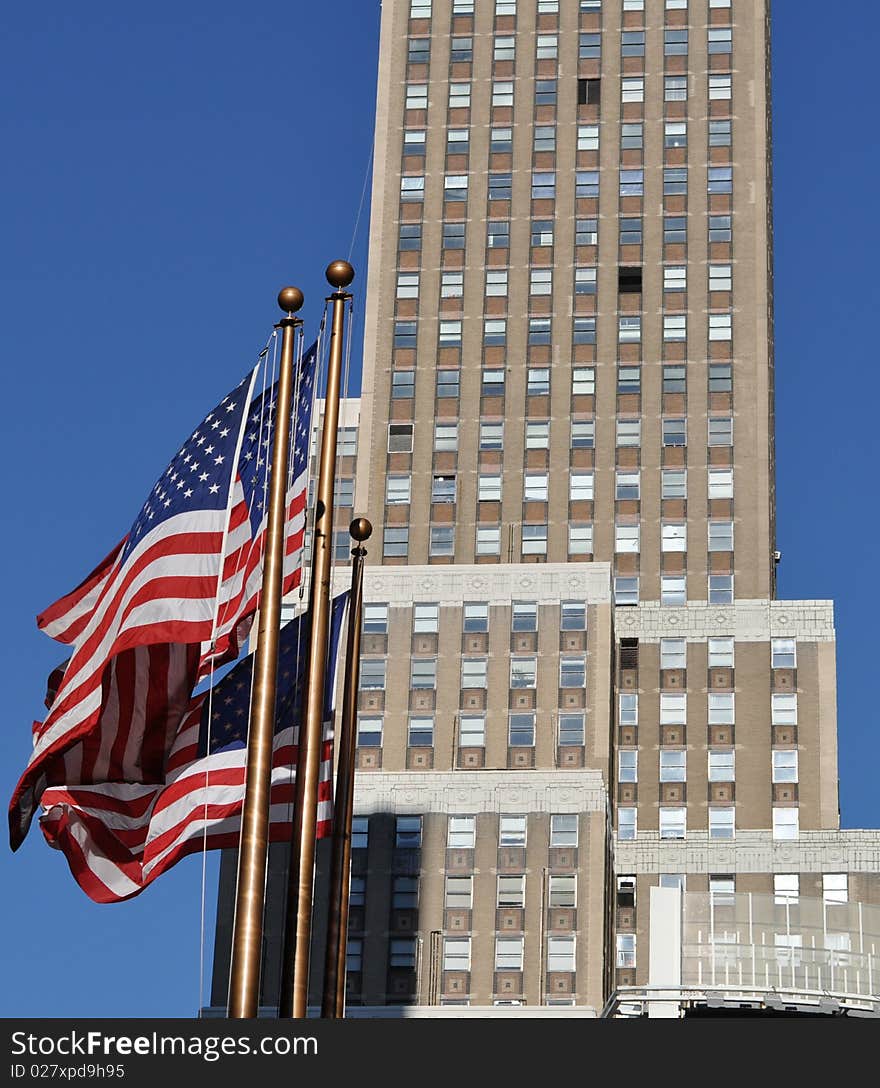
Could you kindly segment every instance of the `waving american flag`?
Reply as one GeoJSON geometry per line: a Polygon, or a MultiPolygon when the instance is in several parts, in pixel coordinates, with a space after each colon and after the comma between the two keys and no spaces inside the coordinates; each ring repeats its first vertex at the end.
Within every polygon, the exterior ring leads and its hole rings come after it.
{"type": "MultiPolygon", "coordinates": [[[[267,467],[271,460],[276,387],[254,395],[260,364],[200,422],[160,476],[126,536],[77,588],[40,614],[37,625],[52,637],[72,647],[45,720],[34,727],[34,749],[10,803],[10,840],[14,849],[22,842],[46,785],[99,783],[109,777],[131,783],[158,782],[196,681],[219,663],[235,659],[258,604],[266,515],[267,467]]],[[[293,429],[294,441],[288,477],[284,593],[299,583],[305,522],[308,451],[317,345],[304,354],[297,377],[293,429]]]]}
{"type": "MultiPolygon", "coordinates": [[[[43,791],[41,827],[49,843],[63,852],[74,877],[85,892],[96,902],[115,902],[135,896],[185,855],[202,850],[238,846],[245,783],[247,737],[252,686],[253,658],[248,656],[212,688],[191,699],[156,781],[137,783],[114,778],[111,772],[91,784],[59,783],[43,791]]],[[[289,839],[311,619],[308,611],[282,628],[280,639],[269,824],[270,841],[289,839]]],[[[318,837],[329,834],[332,802],[332,729],[334,684],[340,631],[348,594],[344,592],[333,601],[324,691],[324,727],[319,784],[318,837]]]]}

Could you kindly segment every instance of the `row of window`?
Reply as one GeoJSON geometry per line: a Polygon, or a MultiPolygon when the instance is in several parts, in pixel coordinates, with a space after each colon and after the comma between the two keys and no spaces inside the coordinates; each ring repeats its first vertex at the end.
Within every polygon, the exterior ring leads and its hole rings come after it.
{"type": "MultiPolygon", "coordinates": [[[[687,782],[687,753],[683,750],[661,749],[659,753],[659,779],[660,783],[673,782],[687,782]]],[[[771,783],[798,783],[798,750],[776,750],[771,753],[771,783]]],[[[708,751],[708,781],[713,782],[735,782],[735,751],[730,750],[708,751]]],[[[618,750],[618,781],[622,783],[636,783],[638,779],[638,750],[618,750]]]]}
{"type": "MultiPolygon", "coordinates": [[[[843,904],[848,903],[848,875],[844,873],[821,873],[822,899],[826,905],[843,904]]],[[[798,902],[800,892],[800,874],[778,873],[773,875],[774,900],[777,905],[790,905],[798,902]]],[[[735,905],[735,875],[709,875],[709,894],[714,908],[735,905]]],[[[659,887],[678,889],[683,893],[686,889],[686,873],[666,873],[659,876],[659,887]]],[[[621,889],[634,898],[636,878],[632,876],[619,876],[617,880],[619,894],[621,889]]]]}
{"type": "MultiPolygon", "coordinates": [[[[686,245],[688,216],[677,214],[663,216],[663,242],[667,245],[686,245]]],[[[442,222],[441,249],[446,250],[465,249],[467,223],[461,219],[442,222]]],[[[639,216],[628,215],[619,218],[619,245],[640,246],[643,241],[643,219],[639,216]]],[[[508,219],[489,219],[487,223],[486,246],[490,249],[506,249],[510,247],[510,223],[508,219]]],[[[728,214],[708,214],[708,242],[713,243],[729,243],[732,239],[732,216],[728,214]]],[[[598,218],[576,218],[575,223],[575,245],[579,247],[598,245],[598,218]]],[[[422,224],[418,222],[400,224],[398,248],[402,250],[419,251],[422,245],[422,224]]],[[[552,246],[554,238],[553,221],[545,219],[532,220],[530,243],[532,247],[552,246]]],[[[594,266],[575,266],[575,294],[595,294],[596,275],[594,266]]],[[[441,297],[460,297],[463,290],[463,272],[448,272],[441,275],[441,297]]],[[[670,264],[668,274],[664,272],[664,291],[682,291],[686,289],[686,270],[683,266],[670,264]]],[[[418,298],[418,278],[398,282],[399,298],[418,298]]],[[[729,279],[726,266],[719,266],[711,290],[731,290],[723,281],[729,279]]],[[[486,295],[498,295],[498,280],[487,281],[486,295]]],[[[397,342],[394,346],[415,346],[397,342]]],[[[487,343],[495,342],[485,337],[487,343]]]]}
{"type": "MultiPolygon", "coordinates": [[[[687,56],[689,41],[688,28],[666,28],[663,36],[664,56],[687,56]]],[[[709,27],[707,33],[707,51],[710,56],[730,54],[732,50],[732,27],[709,27]]],[[[602,36],[600,32],[581,32],[578,37],[578,60],[601,60],[602,36]]],[[[624,30],[621,35],[621,57],[645,57],[646,31],[624,30]]],[[[543,32],[535,36],[535,60],[558,60],[559,34],[543,32]]],[[[473,63],[473,36],[460,35],[452,37],[450,47],[450,62],[455,63],[473,63]]],[[[431,39],[427,37],[410,37],[408,41],[407,64],[428,64],[430,60],[431,39]]],[[[515,36],[501,34],[493,38],[493,62],[515,61],[516,44],[515,36]]],[[[449,108],[460,108],[460,103],[450,87],[449,108]]],[[[451,84],[456,87],[462,84],[451,84]]]]}
{"type": "MultiPolygon", "coordinates": [[[[404,164],[407,171],[414,169],[414,160],[426,157],[427,130],[422,128],[407,128],[403,134],[403,155],[413,157],[413,164],[404,164]]],[[[629,120],[620,123],[619,145],[621,150],[644,150],[645,122],[629,120]]],[[[663,121],[663,146],[665,150],[688,148],[688,124],[686,120],[663,121]]],[[[514,128],[498,124],[489,128],[489,154],[510,155],[513,151],[514,128]]],[[[728,119],[711,119],[707,122],[708,147],[730,147],[732,140],[732,121],[728,119]]],[[[556,151],[557,129],[556,124],[536,124],[532,132],[532,150],[536,153],[556,151]]],[[[446,155],[466,156],[470,154],[470,128],[448,128],[446,134],[446,155]]],[[[600,125],[593,123],[577,124],[576,151],[581,152],[599,152],[600,125]]]]}
{"type": "MultiPolygon", "coordinates": [[[[683,607],[687,602],[687,577],[683,575],[660,575],[660,606],[683,607]]],[[[707,603],[715,605],[725,605],[734,603],[734,574],[709,574],[707,582],[707,603]]],[[[620,606],[638,605],[639,601],[640,581],[638,575],[620,575],[613,578],[613,597],[615,605],[620,606]]],[[[592,532],[590,527],[589,538],[592,541],[592,532]]],[[[570,549],[570,555],[579,553],[570,549]]]]}
{"type": "MultiPolygon", "coordinates": [[[[430,19],[432,14],[432,0],[410,0],[410,19],[430,19]]],[[[517,0],[495,0],[494,16],[517,16],[517,0]]],[[[474,15],[476,0],[452,0],[452,15],[474,15]]],[[[559,0],[536,0],[536,14],[559,14],[559,0]]],[[[602,0],[578,0],[580,12],[598,12],[602,10],[603,4],[602,0]]],[[[645,11],[645,0],[620,0],[622,11],[645,11]]],[[[665,10],[688,10],[688,0],[665,0],[665,10]]],[[[731,9],[732,0],[708,0],[709,9],[731,9]]],[[[612,4],[605,0],[606,10],[612,4]]],[[[610,0],[615,4],[617,0],[610,0]]]]}
{"type": "MultiPolygon", "coordinates": [[[[686,838],[688,809],[684,807],[659,806],[659,839],[676,839],[681,840],[686,838]]],[[[708,831],[710,839],[733,839],[735,835],[735,806],[709,806],[708,807],[708,831]]],[[[773,807],[772,812],[772,836],[774,840],[793,840],[799,837],[799,811],[797,807],[783,808],[773,807]]],[[[633,806],[618,806],[618,839],[631,841],[637,837],[637,808],[633,806]]]]}
{"type": "MultiPolygon", "coordinates": [[[[534,747],[536,743],[536,714],[532,712],[510,713],[508,720],[508,747],[534,747]]],[[[457,743],[460,748],[484,748],[486,744],[486,719],[484,714],[462,714],[457,721],[457,743]]],[[[585,742],[585,715],[581,713],[560,712],[557,717],[556,740],[560,747],[582,747],[585,742]]],[[[435,735],[435,720],[433,716],[422,715],[409,717],[407,732],[407,746],[412,747],[433,747],[435,735]]],[[[381,747],[383,738],[383,718],[363,715],[358,718],[357,743],[359,747],[381,747]]]]}
{"type": "MultiPolygon", "coordinates": [[[[550,489],[550,472],[527,471],[522,474],[522,497],[524,502],[548,502],[550,489]]],[[[707,495],[709,499],[733,499],[733,468],[708,469],[708,486],[707,495]]],[[[569,473],[568,499],[572,501],[594,501],[594,472],[588,471],[569,473]]],[[[455,503],[457,495],[457,478],[455,473],[434,474],[432,478],[431,501],[435,503],[455,503]]],[[[409,504],[411,496],[411,475],[390,475],[386,480],[386,505],[409,504]]],[[[498,473],[478,473],[477,478],[477,502],[501,502],[503,476],[498,473]]],[[[640,473],[618,471],[615,475],[615,500],[638,500],[640,495],[640,473]]],[[[685,522],[663,526],[662,551],[685,551],[686,540],[680,534],[685,532],[685,522]]],[[[732,542],[733,522],[709,522],[709,550],[731,550],[716,546],[722,537],[732,542]]],[[[617,525],[618,545],[624,538],[631,540],[631,532],[635,530],[635,546],[617,546],[617,551],[638,551],[638,526],[617,525]]]]}
{"type": "MultiPolygon", "coordinates": [[[[514,689],[521,688],[537,688],[538,657],[514,655],[510,659],[510,687],[514,689]]],[[[586,683],[586,660],[584,655],[562,655],[559,661],[559,686],[565,688],[584,688],[586,683]]],[[[437,681],[437,657],[412,657],[411,662],[410,685],[411,689],[435,689],[437,681]]],[[[486,688],[488,684],[488,658],[461,658],[461,688],[486,688]]],[[[360,686],[362,690],[384,690],[386,679],[386,658],[366,657],[361,664],[361,679],[360,686]]]]}
{"type": "MultiPolygon", "coordinates": [[[[578,844],[578,814],[550,814],[549,847],[575,848],[578,844]]],[[[475,848],[476,816],[472,815],[448,816],[446,846],[450,849],[471,849],[475,848]]],[[[526,847],[527,816],[523,814],[500,814],[498,826],[498,847],[526,847]]],[[[395,847],[401,849],[419,849],[422,844],[423,819],[422,815],[400,815],[395,818],[395,847]]],[[[354,816],[352,827],[352,849],[364,849],[368,848],[369,816],[354,816]]]]}
{"type": "MultiPolygon", "coordinates": [[[[510,628],[512,632],[533,632],[538,630],[538,603],[533,601],[513,601],[510,606],[510,628]]],[[[466,633],[488,632],[489,628],[489,602],[464,602],[462,606],[462,630],[466,633]]],[[[439,629],[440,605],[436,603],[417,603],[413,605],[412,628],[414,634],[437,633],[439,629]]],[[[363,607],[363,632],[373,634],[388,634],[388,604],[383,602],[366,602],[363,607]]],[[[566,601],[560,602],[559,622],[561,630],[577,631],[586,629],[586,604],[582,601],[566,601]]]]}
{"type": "MultiPolygon", "coordinates": [[[[687,419],[683,417],[668,417],[660,420],[660,438],[662,447],[687,447],[687,419]]],[[[388,453],[413,453],[414,423],[390,423],[388,427],[388,453]]],[[[620,447],[641,447],[641,419],[637,418],[615,420],[615,446],[620,447]]],[[[594,448],[595,424],[593,420],[573,420],[571,426],[572,448],[594,448]]],[[[458,426],[455,422],[435,423],[434,450],[457,449],[458,426]]],[[[595,394],[595,368],[575,368],[572,372],[572,387],[574,396],[595,394]]],[[[546,396],[550,391],[550,368],[528,368],[528,394],[546,396]]],[[[732,421],[729,416],[709,420],[708,429],[709,445],[731,445],[733,441],[720,441],[722,437],[732,436],[732,421]]],[[[494,421],[481,424],[480,436],[482,449],[502,449],[503,423],[494,421]]],[[[719,487],[728,487],[719,475],[717,482],[719,487]]],[[[733,473],[728,468],[708,471],[733,473]]],[[[590,486],[586,481],[577,486],[590,486]]],[[[679,486],[682,481],[676,480],[674,486],[679,486]]],[[[684,472],[677,468],[674,472],[684,472]]]]}
{"type": "MultiPolygon", "coordinates": [[[[661,692],[659,698],[659,721],[661,725],[685,725],[687,721],[687,692],[661,692]]],[[[771,724],[782,726],[798,725],[798,697],[796,693],[773,693],[770,698],[771,704],[771,724]]],[[[733,692],[715,693],[711,692],[707,694],[708,705],[707,716],[708,724],[735,724],[735,696],[733,692]]],[[[710,639],[709,662],[711,667],[732,667],[733,657],[733,639],[710,639]],[[730,643],[730,652],[713,650],[713,645],[730,643]],[[731,663],[719,666],[718,661],[731,663]]],[[[619,725],[638,725],[638,693],[619,693],[619,725]]]]}

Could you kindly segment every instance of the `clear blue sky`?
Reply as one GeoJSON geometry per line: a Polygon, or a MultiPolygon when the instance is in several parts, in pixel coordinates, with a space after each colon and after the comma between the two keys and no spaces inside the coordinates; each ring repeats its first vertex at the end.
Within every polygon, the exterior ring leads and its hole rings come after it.
{"type": "MultiPolygon", "coordinates": [[[[28,755],[30,722],[41,716],[45,676],[64,654],[35,628],[34,614],[81,579],[127,529],[157,474],[189,428],[246,370],[276,318],[275,293],[289,281],[306,291],[306,321],[319,320],[326,263],[349,252],[370,149],[378,28],[376,0],[336,0],[331,4],[204,3],[66,4],[50,1],[5,9],[0,57],[3,238],[0,342],[10,393],[2,438],[7,487],[16,495],[5,518],[4,669],[9,700],[0,743],[0,794],[5,804],[28,755]]],[[[781,597],[834,599],[838,637],[841,801],[844,826],[880,826],[876,787],[880,747],[872,694],[876,667],[869,617],[876,613],[874,491],[870,467],[877,459],[878,428],[853,403],[874,403],[880,381],[863,345],[870,313],[880,310],[876,271],[876,44],[880,38],[880,7],[860,0],[833,12],[817,0],[776,2],[774,30],[777,430],[781,597]]],[[[0,846],[1,1016],[191,1016],[198,1006],[200,859],[188,858],[131,903],[109,908],[92,904],[70,878],[65,864],[34,829],[17,855],[0,846]]],[[[360,299],[365,283],[366,209],[354,253],[360,299]]],[[[208,957],[213,919],[216,857],[208,858],[208,957]]]]}

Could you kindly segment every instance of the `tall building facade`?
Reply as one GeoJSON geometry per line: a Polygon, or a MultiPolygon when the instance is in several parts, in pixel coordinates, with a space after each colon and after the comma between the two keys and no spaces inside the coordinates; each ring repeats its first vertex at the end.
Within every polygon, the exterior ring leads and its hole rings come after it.
{"type": "Polygon", "coordinates": [[[559,1015],[598,1013],[612,992],[633,996],[659,984],[811,993],[830,988],[870,996],[880,963],[880,840],[875,832],[838,831],[834,623],[831,602],[776,600],[769,33],[768,0],[383,0],[363,376],[354,506],[375,525],[366,574],[348,984],[351,1007],[558,1009],[559,1015]],[[662,960],[671,946],[679,947],[677,967],[662,960]]]}

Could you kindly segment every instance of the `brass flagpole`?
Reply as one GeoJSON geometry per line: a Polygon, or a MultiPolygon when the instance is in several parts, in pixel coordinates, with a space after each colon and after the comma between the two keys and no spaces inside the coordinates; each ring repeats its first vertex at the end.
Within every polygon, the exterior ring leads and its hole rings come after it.
{"type": "Polygon", "coordinates": [[[229,1018],[255,1018],[258,1014],[263,933],[263,919],[267,858],[269,814],[284,549],[284,532],[290,437],[290,420],[293,383],[295,333],[303,322],[292,315],[303,305],[303,293],[296,287],[286,287],[278,294],[278,305],[288,315],[275,326],[282,329],[282,352],[274,424],[274,442],[269,489],[269,500],[257,646],[254,663],[254,684],[248,738],[245,793],[242,815],[228,1004],[229,1018]]]}
{"type": "Polygon", "coordinates": [[[305,704],[300,729],[286,914],[279,1017],[305,1018],[307,1009],[318,791],[323,728],[324,684],[328,638],[333,547],[334,470],[337,445],[345,305],[352,296],[344,290],[354,279],[354,269],[348,261],[336,260],[326,270],[326,279],[333,289],[331,333],[321,451],[312,546],[310,595],[311,624],[305,704]]]}
{"type": "Polygon", "coordinates": [[[323,986],[322,1016],[329,1019],[342,1018],[344,1014],[346,952],[349,908],[349,883],[354,790],[357,703],[360,669],[360,653],[363,588],[364,543],[372,535],[372,524],[365,518],[358,518],[351,522],[350,534],[354,541],[346,653],[346,667],[339,733],[339,758],[337,767],[328,907],[328,923],[323,986]]]}

